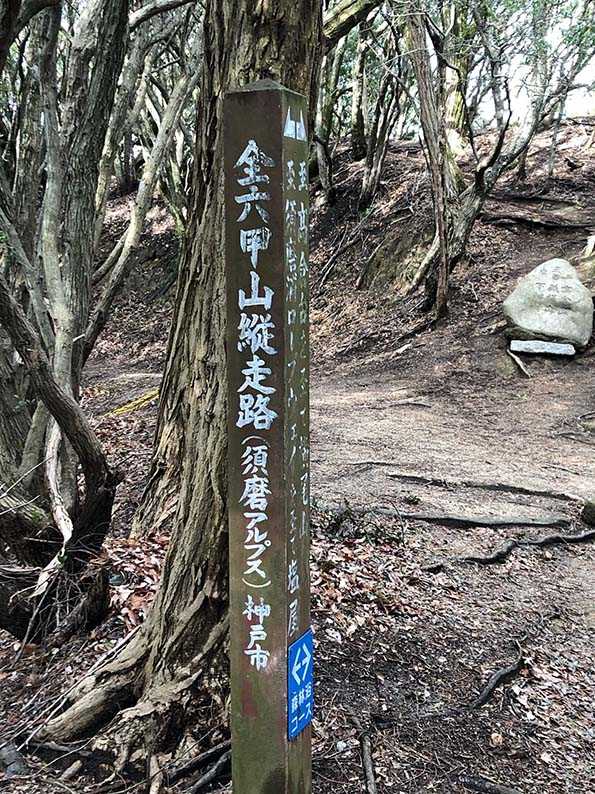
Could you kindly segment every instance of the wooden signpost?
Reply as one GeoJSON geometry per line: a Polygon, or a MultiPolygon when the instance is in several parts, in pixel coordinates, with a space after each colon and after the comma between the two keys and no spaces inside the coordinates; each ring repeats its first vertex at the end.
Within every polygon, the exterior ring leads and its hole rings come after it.
{"type": "Polygon", "coordinates": [[[225,96],[225,174],[229,452],[230,628],[233,794],[311,794],[311,726],[313,703],[313,650],[310,620],[309,553],[309,362],[308,339],[308,180],[307,99],[271,81],[261,81],[225,96]]]}

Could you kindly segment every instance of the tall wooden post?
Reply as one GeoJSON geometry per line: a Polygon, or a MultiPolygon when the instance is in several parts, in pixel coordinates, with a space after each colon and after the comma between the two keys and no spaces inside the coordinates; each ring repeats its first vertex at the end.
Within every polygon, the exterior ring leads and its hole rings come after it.
{"type": "Polygon", "coordinates": [[[225,172],[229,450],[230,628],[233,794],[311,794],[311,723],[313,706],[313,651],[310,624],[309,549],[309,362],[308,339],[308,180],[307,99],[271,81],[260,81],[225,97],[225,172]]]}

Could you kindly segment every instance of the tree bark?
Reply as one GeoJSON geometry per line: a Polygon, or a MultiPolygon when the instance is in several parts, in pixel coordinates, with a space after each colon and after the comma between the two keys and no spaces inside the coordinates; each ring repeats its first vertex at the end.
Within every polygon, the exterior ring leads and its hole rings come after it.
{"type": "Polygon", "coordinates": [[[366,23],[361,23],[359,27],[358,43],[352,71],[352,97],[350,143],[352,159],[356,161],[364,159],[367,150],[366,137],[365,88],[366,72],[365,67],[368,45],[366,23]]]}
{"type": "Polygon", "coordinates": [[[0,274],[0,324],[5,328],[21,358],[29,376],[31,387],[39,398],[45,405],[72,445],[78,456],[84,473],[87,491],[87,500],[90,504],[103,489],[110,491],[115,487],[114,476],[108,465],[97,438],[81,408],[68,392],[64,391],[54,375],[49,361],[34,330],[20,307],[11,295],[4,278],[0,274]]]}
{"type": "Polygon", "coordinates": [[[468,143],[466,111],[466,95],[473,41],[477,29],[471,24],[468,0],[461,2],[449,2],[447,9],[449,24],[449,32],[445,38],[445,128],[450,149],[455,156],[462,154],[468,143]]]}
{"type": "MultiPolygon", "coordinates": [[[[47,610],[52,614],[55,607],[53,586],[58,573],[78,574],[85,568],[90,558],[100,550],[110,525],[112,506],[119,475],[110,469],[96,437],[83,412],[68,390],[64,389],[54,374],[51,365],[36,333],[10,291],[4,278],[0,273],[0,322],[20,356],[28,376],[31,389],[44,404],[55,422],[49,435],[52,440],[47,447],[49,460],[45,461],[49,497],[48,501],[52,507],[53,521],[49,520],[45,510],[36,503],[41,494],[31,500],[21,493],[18,480],[0,484],[0,536],[20,562],[38,565],[38,581],[30,603],[32,619],[36,614],[34,596],[48,597],[47,610]],[[85,478],[85,498],[81,507],[69,516],[63,495],[58,488],[57,457],[61,434],[69,441],[78,456],[85,478]],[[62,532],[61,538],[54,525],[62,532]]],[[[16,611],[12,622],[18,637],[21,630],[21,612],[16,611]]],[[[30,585],[29,571],[20,576],[30,585]]],[[[45,626],[55,628],[51,620],[46,620],[45,626]]],[[[15,571],[14,579],[19,582],[19,576],[15,571]]]]}
{"type": "Polygon", "coordinates": [[[123,68],[121,81],[114,102],[98,172],[98,179],[95,200],[96,211],[94,241],[94,249],[97,250],[104,222],[109,185],[113,173],[117,150],[125,135],[136,121],[146,94],[148,75],[154,64],[157,49],[151,48],[149,38],[140,32],[133,41],[125,64],[123,68]]]}
{"type": "Polygon", "coordinates": [[[99,167],[119,77],[122,68],[128,33],[128,0],[94,0],[84,10],[72,48],[64,109],[62,115],[62,139],[60,143],[65,164],[62,211],[63,227],[61,232],[62,252],[62,266],[66,273],[65,286],[67,301],[73,317],[73,331],[75,339],[72,354],[72,376],[74,393],[77,393],[83,361],[84,335],[88,323],[95,228],[95,199],[99,175],[99,167]]]}
{"type": "Polygon", "coordinates": [[[0,322],[12,346],[0,350],[2,380],[11,375],[8,393],[2,396],[4,416],[14,418],[9,434],[0,419],[0,536],[20,565],[36,566],[37,584],[28,600],[32,609],[44,597],[44,613],[49,614],[57,607],[51,600],[57,575],[78,576],[101,547],[109,527],[114,494],[119,478],[109,467],[98,442],[77,402],[82,364],[83,338],[88,319],[98,168],[128,36],[128,0],[90,0],[82,6],[68,34],[68,52],[63,68],[57,68],[63,54],[58,42],[63,24],[62,5],[55,0],[24,0],[17,25],[27,25],[36,14],[47,8],[31,25],[26,58],[20,66],[25,107],[19,109],[17,146],[11,178],[14,196],[8,197],[6,174],[1,174],[0,225],[7,238],[11,265],[8,280],[0,276],[0,322]],[[78,462],[84,471],[84,493],[78,484],[78,462]]]}

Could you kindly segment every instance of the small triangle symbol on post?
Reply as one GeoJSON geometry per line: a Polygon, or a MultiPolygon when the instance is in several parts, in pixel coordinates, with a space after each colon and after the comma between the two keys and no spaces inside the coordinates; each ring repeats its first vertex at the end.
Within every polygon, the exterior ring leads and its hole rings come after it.
{"type": "Polygon", "coordinates": [[[299,140],[304,141],[306,140],[306,131],[304,121],[303,114],[300,110],[300,121],[295,123],[295,127],[296,133],[295,137],[299,140]]]}
{"type": "Polygon", "coordinates": [[[296,137],[296,124],[291,117],[291,108],[288,108],[286,120],[284,130],[284,137],[295,139],[296,137]]]}

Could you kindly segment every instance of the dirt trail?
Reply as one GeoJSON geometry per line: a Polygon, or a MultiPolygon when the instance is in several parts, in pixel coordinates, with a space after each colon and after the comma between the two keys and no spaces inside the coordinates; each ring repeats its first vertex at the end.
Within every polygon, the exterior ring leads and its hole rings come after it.
{"type": "MultiPolygon", "coordinates": [[[[516,550],[503,564],[486,567],[450,564],[438,575],[427,574],[427,562],[495,551],[508,536],[543,536],[551,531],[524,527],[454,529],[417,520],[388,522],[380,515],[368,522],[347,517],[335,527],[325,523],[314,535],[313,590],[321,685],[315,775],[320,791],[347,794],[361,790],[358,747],[348,713],[360,709],[371,725],[377,778],[380,792],[462,794],[469,789],[458,782],[466,776],[503,785],[521,794],[572,794],[595,791],[595,769],[589,757],[592,735],[595,551],[592,544],[516,550]],[[521,648],[528,665],[478,710],[468,708],[494,671],[512,664],[521,648]],[[336,753],[338,737],[349,750],[336,753]],[[349,573],[361,579],[354,588],[349,573]]],[[[448,331],[428,334],[396,361],[388,354],[383,366],[362,368],[356,375],[348,364],[342,377],[315,376],[312,394],[312,472],[314,501],[320,505],[345,501],[358,506],[390,505],[407,512],[530,517],[561,514],[572,523],[567,533],[586,529],[577,517],[579,500],[594,496],[593,415],[595,377],[590,353],[572,362],[537,360],[529,363],[532,378],[523,378],[507,360],[503,336],[455,338],[448,331]],[[456,486],[462,480],[574,495],[578,501],[456,486]],[[393,471],[432,478],[432,484],[391,479],[393,471]]]]}
{"type": "MultiPolygon", "coordinates": [[[[572,427],[581,411],[563,378],[548,378],[552,389],[509,399],[498,406],[475,404],[477,395],[466,392],[458,403],[445,394],[434,393],[429,389],[411,390],[410,381],[384,374],[382,382],[371,374],[357,378],[316,380],[312,392],[311,416],[312,436],[312,479],[314,500],[324,504],[348,501],[351,505],[372,506],[396,504],[408,509],[451,512],[500,516],[543,514],[545,507],[553,512],[568,510],[571,500],[513,493],[517,488],[562,494],[582,500],[592,497],[595,480],[595,459],[588,435],[581,441],[560,435],[566,426],[572,427]],[[443,488],[439,483],[410,482],[407,474],[444,482],[443,488]],[[470,482],[487,487],[463,487],[460,482],[470,482]],[[492,490],[493,485],[504,486],[503,490],[492,490]]],[[[110,406],[122,405],[154,390],[160,379],[157,373],[131,372],[101,383],[110,406]]]]}
{"type": "Polygon", "coordinates": [[[594,384],[590,375],[571,385],[563,372],[545,377],[530,386],[520,383],[520,395],[515,389],[485,390],[479,405],[477,389],[461,388],[459,394],[437,393],[426,382],[419,390],[411,388],[411,379],[402,380],[389,373],[341,379],[325,379],[317,383],[312,394],[312,472],[314,497],[322,502],[344,501],[364,506],[419,501],[418,508],[500,516],[544,512],[544,504],[559,512],[565,505],[559,500],[478,489],[412,483],[389,477],[390,472],[410,473],[453,483],[468,481],[488,484],[499,483],[540,491],[561,492],[584,499],[593,495],[595,464],[588,437],[581,442],[558,434],[571,426],[583,409],[582,380],[594,384]]]}

